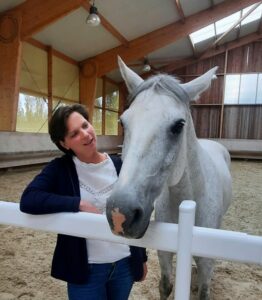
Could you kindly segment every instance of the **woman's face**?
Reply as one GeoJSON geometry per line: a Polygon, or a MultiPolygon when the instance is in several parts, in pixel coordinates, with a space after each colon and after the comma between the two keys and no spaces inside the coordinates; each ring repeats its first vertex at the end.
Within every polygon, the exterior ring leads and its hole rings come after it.
{"type": "Polygon", "coordinates": [[[80,158],[84,156],[89,155],[95,151],[96,151],[96,135],[93,127],[82,115],[77,112],[73,112],[69,117],[67,121],[67,133],[63,141],[60,142],[62,146],[68,150],[70,149],[74,152],[76,156],[80,158]]]}

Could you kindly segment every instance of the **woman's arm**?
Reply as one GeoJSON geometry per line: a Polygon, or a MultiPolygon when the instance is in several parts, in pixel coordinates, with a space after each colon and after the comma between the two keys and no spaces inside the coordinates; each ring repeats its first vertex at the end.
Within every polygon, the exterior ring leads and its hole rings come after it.
{"type": "Polygon", "coordinates": [[[23,212],[33,214],[44,214],[62,212],[78,212],[80,203],[80,196],[75,195],[73,191],[74,191],[73,183],[67,178],[69,176],[65,170],[65,168],[61,168],[61,162],[57,159],[51,162],[44,168],[40,174],[36,176],[33,180],[27,187],[23,193],[21,198],[20,205],[20,210],[23,212]]]}

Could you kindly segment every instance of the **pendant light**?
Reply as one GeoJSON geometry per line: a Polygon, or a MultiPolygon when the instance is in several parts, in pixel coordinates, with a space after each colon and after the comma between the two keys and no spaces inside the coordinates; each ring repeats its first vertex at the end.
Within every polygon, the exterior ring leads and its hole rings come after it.
{"type": "Polygon", "coordinates": [[[147,58],[145,58],[144,61],[143,69],[142,70],[143,72],[147,72],[151,71],[151,67],[147,58]]]}
{"type": "Polygon", "coordinates": [[[95,3],[94,1],[90,8],[88,18],[87,16],[86,23],[89,25],[94,27],[99,25],[101,21],[99,16],[98,13],[97,6],[96,8],[95,3]]]}

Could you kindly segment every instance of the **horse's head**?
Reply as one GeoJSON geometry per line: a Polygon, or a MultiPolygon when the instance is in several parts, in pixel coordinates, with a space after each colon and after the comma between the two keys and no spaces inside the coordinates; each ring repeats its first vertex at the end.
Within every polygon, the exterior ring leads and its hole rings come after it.
{"type": "Polygon", "coordinates": [[[171,168],[172,170],[172,182],[178,182],[182,175],[187,148],[187,140],[195,135],[189,110],[189,101],[195,99],[208,87],[215,72],[215,68],[198,78],[186,84],[180,84],[178,80],[168,75],[157,75],[145,81],[125,65],[119,57],[120,70],[129,91],[131,104],[121,117],[121,122],[124,128],[124,139],[122,156],[123,164],[119,178],[107,203],[107,218],[113,233],[132,238],[140,238],[146,231],[154,205],[155,200],[161,192],[165,181],[170,180],[171,168]]]}

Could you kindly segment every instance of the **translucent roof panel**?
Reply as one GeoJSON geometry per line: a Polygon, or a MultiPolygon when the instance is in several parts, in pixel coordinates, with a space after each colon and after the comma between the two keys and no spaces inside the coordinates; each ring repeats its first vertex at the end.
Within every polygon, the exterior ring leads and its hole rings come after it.
{"type": "MultiPolygon", "coordinates": [[[[194,44],[196,44],[202,41],[209,39],[214,36],[222,34],[228,30],[235,23],[253,7],[257,4],[254,4],[250,6],[218,21],[190,34],[191,39],[194,44]]],[[[241,25],[244,25],[260,19],[262,16],[262,4],[260,4],[254,11],[241,22],[241,25]]],[[[236,28],[240,25],[238,25],[234,28],[236,28]]]]}
{"type": "MultiPolygon", "coordinates": [[[[260,4],[255,10],[244,19],[241,23],[241,25],[244,25],[257,20],[261,18],[262,12],[262,4],[260,4]]],[[[252,5],[242,10],[242,15],[244,15],[256,4],[252,5]]]]}
{"type": "Polygon", "coordinates": [[[217,35],[221,34],[225,32],[235,23],[240,19],[241,15],[240,11],[239,11],[235,13],[218,21],[215,23],[216,29],[216,33],[217,35]]]}
{"type": "Polygon", "coordinates": [[[190,37],[193,43],[195,44],[207,39],[215,36],[215,31],[214,24],[213,24],[206,26],[201,29],[190,34],[190,37]]]}

